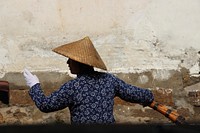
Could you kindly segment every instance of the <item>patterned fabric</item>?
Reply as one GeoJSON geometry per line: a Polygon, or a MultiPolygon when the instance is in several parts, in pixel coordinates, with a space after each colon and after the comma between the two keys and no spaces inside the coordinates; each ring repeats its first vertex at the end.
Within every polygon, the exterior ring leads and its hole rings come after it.
{"type": "Polygon", "coordinates": [[[117,96],[126,101],[137,103],[144,105],[153,101],[154,97],[151,91],[147,89],[139,88],[135,86],[126,83],[112,74],[99,72],[92,72],[94,73],[77,75],[75,79],[69,81],[62,85],[59,89],[48,96],[45,96],[43,92],[39,83],[33,86],[29,91],[30,96],[35,103],[38,108],[43,112],[51,112],[63,109],[67,107],[69,108],[71,117],[71,123],[74,124],[110,124],[116,122],[113,115],[114,97],[117,96]]]}

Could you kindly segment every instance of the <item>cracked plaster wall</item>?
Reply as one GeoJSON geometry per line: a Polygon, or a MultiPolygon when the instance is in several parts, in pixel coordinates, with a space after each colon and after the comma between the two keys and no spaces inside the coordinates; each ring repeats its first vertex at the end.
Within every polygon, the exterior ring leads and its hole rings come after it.
{"type": "MultiPolygon", "coordinates": [[[[34,0],[27,1],[21,0],[12,0],[5,1],[1,0],[0,5],[0,78],[5,79],[6,74],[13,73],[21,73],[25,67],[34,72],[39,72],[43,73],[48,72],[68,73],[71,76],[67,67],[65,58],[51,51],[51,49],[58,46],[84,37],[89,36],[106,64],[109,72],[127,74],[131,73],[141,74],[137,81],[140,84],[145,84],[154,80],[159,81],[165,85],[163,82],[167,80],[172,81],[174,74],[170,71],[181,72],[184,68],[189,76],[199,78],[200,54],[200,13],[200,1],[198,0],[133,0],[83,0],[69,0],[65,1],[61,0],[42,0],[44,1],[34,0]],[[151,71],[152,79],[143,73],[151,71]]],[[[190,106],[190,105],[180,98],[176,105],[184,104],[190,106]]],[[[181,88],[175,92],[182,96],[181,88]]],[[[12,84],[17,80],[10,78],[12,84]]],[[[186,85],[194,84],[193,82],[186,85]]]]}
{"type": "MultiPolygon", "coordinates": [[[[47,0],[41,1],[33,0],[29,1],[15,0],[10,1],[2,1],[0,5],[1,14],[0,29],[0,77],[3,77],[6,72],[20,72],[24,67],[28,67],[33,71],[66,71],[65,58],[62,57],[52,52],[51,49],[59,45],[79,39],[85,36],[90,36],[100,54],[111,72],[121,72],[125,73],[132,72],[139,72],[153,69],[172,70],[178,70],[182,67],[198,72],[199,70],[198,66],[200,45],[199,46],[200,38],[200,21],[199,8],[200,2],[197,0],[179,0],[175,1],[171,0],[162,1],[156,0],[143,0],[139,1],[133,0],[113,0],[109,1],[103,0],[90,0],[82,1],[78,0],[74,1],[70,0],[65,1],[59,0],[47,0]]],[[[159,78],[168,78],[171,76],[165,71],[165,75],[159,74],[159,78]]]]}

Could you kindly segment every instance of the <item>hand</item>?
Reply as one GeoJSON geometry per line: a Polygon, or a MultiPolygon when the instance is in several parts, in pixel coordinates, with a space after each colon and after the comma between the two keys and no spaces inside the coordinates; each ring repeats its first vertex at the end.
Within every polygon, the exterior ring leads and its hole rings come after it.
{"type": "Polygon", "coordinates": [[[39,83],[39,80],[37,76],[32,74],[29,70],[25,69],[24,68],[23,74],[25,78],[27,86],[31,87],[30,88],[36,84],[39,83]]]}

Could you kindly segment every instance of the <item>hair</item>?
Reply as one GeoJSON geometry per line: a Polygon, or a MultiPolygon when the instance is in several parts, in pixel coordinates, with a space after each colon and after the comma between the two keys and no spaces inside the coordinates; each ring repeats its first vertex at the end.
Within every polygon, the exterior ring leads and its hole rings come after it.
{"type": "Polygon", "coordinates": [[[93,72],[94,71],[94,67],[89,65],[78,62],[79,64],[81,74],[82,73],[89,72],[93,72]]]}

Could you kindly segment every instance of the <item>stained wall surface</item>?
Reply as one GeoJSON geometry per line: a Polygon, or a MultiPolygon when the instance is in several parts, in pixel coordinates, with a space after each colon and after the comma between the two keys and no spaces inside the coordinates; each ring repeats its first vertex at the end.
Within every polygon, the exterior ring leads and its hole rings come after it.
{"type": "MultiPolygon", "coordinates": [[[[47,88],[56,89],[63,83],[74,76],[70,74],[69,70],[66,64],[66,58],[53,52],[52,49],[58,46],[89,36],[105,63],[109,72],[113,73],[129,83],[154,90],[157,100],[175,109],[179,109],[181,114],[185,116],[192,121],[200,119],[198,114],[200,103],[198,102],[200,89],[199,84],[200,80],[199,76],[200,66],[200,13],[200,0],[194,0],[108,0],[40,0],[9,0],[5,1],[1,0],[0,7],[0,79],[10,81],[10,105],[26,105],[32,102],[27,102],[28,95],[27,93],[28,89],[23,78],[22,73],[23,69],[27,68],[32,72],[37,74],[43,86],[44,91],[47,88]],[[24,94],[25,100],[20,99],[20,94],[24,94]]],[[[130,111],[125,103],[117,102],[116,109],[116,117],[119,122],[127,120],[131,122],[149,122],[150,115],[152,119],[156,117],[146,113],[138,118],[132,114],[141,114],[139,113],[130,111]],[[128,116],[123,115],[125,110],[130,112],[128,116]]],[[[131,104],[130,107],[141,109],[140,107],[131,104]]]]}

